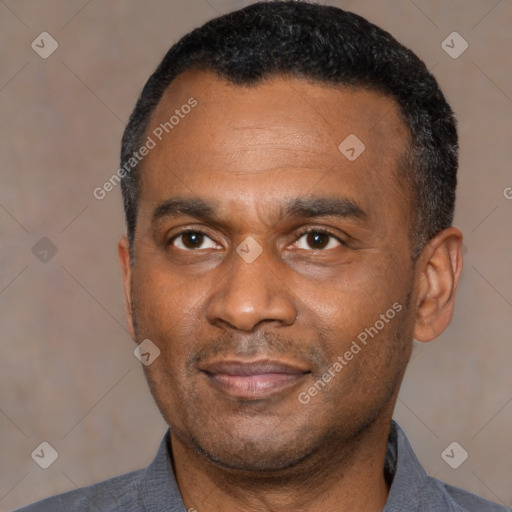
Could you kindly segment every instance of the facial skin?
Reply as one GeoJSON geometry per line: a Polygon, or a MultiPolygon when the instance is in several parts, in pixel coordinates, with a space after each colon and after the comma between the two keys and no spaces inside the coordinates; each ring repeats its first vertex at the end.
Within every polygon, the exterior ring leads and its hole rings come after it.
{"type": "Polygon", "coordinates": [[[143,159],[133,267],[125,237],[119,242],[119,256],[124,278],[125,299],[132,336],[138,343],[149,337],[162,354],[144,369],[153,395],[171,430],[175,472],[185,505],[200,510],[382,510],[389,490],[382,471],[390,419],[412,346],[412,338],[428,342],[442,332],[452,317],[455,291],[462,267],[461,234],[455,227],[441,232],[426,246],[416,263],[411,260],[410,221],[413,211],[410,191],[397,173],[397,161],[409,138],[394,101],[374,92],[333,87],[280,76],[251,87],[239,87],[207,72],[188,72],[179,76],[171,85],[152,117],[148,135],[193,96],[199,104],[143,159]],[[297,398],[312,387],[347,352],[360,333],[374,324],[396,303],[403,307],[361,349],[306,405],[297,398]],[[365,143],[365,151],[351,162],[337,148],[351,133],[365,143]],[[249,264],[236,250],[249,236],[261,247],[262,253],[249,264]]]}

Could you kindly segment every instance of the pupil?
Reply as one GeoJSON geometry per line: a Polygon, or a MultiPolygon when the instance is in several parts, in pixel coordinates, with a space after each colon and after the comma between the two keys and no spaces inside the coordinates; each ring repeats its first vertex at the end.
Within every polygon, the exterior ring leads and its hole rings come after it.
{"type": "Polygon", "coordinates": [[[186,247],[189,248],[193,248],[201,245],[203,240],[203,235],[199,233],[195,232],[191,232],[189,233],[185,233],[183,238],[183,242],[186,247]]]}
{"type": "Polygon", "coordinates": [[[323,233],[310,233],[307,240],[309,245],[316,249],[320,249],[323,248],[328,245],[328,235],[327,235],[323,233]]]}

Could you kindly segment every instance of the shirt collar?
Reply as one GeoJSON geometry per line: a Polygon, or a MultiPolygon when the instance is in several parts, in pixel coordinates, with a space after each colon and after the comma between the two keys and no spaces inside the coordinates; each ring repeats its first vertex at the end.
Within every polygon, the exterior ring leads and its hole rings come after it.
{"type": "Polygon", "coordinates": [[[422,466],[414,452],[404,432],[396,422],[392,421],[388,441],[385,463],[385,469],[392,480],[390,491],[383,512],[401,512],[405,510],[419,512],[458,512],[462,510],[450,497],[445,491],[441,482],[428,476],[422,466]]]}
{"type": "MultiPolygon", "coordinates": [[[[385,470],[386,476],[391,485],[389,495],[383,512],[403,512],[403,510],[456,512],[461,510],[446,495],[437,488],[436,480],[429,478],[416,456],[405,434],[396,422],[392,421],[389,434],[385,462],[385,470]]],[[[139,492],[139,501],[144,504],[144,510],[148,512],[162,512],[162,505],[167,504],[166,512],[182,512],[186,510],[184,505],[176,482],[172,465],[172,451],[170,443],[170,431],[169,429],[161,443],[154,461],[146,468],[139,492]]]]}
{"type": "Polygon", "coordinates": [[[139,491],[139,500],[144,506],[145,512],[182,512],[186,510],[179,491],[172,466],[172,452],[170,440],[170,431],[169,429],[161,442],[156,457],[146,470],[139,491]]]}

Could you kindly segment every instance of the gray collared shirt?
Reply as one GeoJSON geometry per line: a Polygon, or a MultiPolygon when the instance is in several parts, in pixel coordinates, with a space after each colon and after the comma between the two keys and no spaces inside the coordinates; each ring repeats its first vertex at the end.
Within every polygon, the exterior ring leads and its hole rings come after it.
{"type": "MultiPolygon", "coordinates": [[[[17,512],[76,512],[80,511],[123,512],[187,512],[182,500],[174,475],[171,463],[171,454],[170,437],[168,432],[161,443],[155,459],[146,469],[140,470],[49,498],[21,509],[17,512]]],[[[511,510],[502,506],[492,503],[461,489],[449,485],[428,476],[425,472],[413,451],[403,431],[396,423],[392,422],[388,442],[385,465],[386,472],[392,482],[388,499],[383,512],[506,512],[511,510]]]]}

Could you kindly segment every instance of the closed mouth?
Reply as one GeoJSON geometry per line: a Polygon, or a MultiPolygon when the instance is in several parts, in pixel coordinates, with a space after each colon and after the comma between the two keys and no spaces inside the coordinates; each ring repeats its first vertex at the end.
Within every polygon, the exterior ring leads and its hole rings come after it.
{"type": "Polygon", "coordinates": [[[311,371],[300,366],[267,359],[254,361],[224,360],[204,365],[199,369],[206,374],[212,384],[218,389],[236,398],[255,399],[260,399],[268,395],[278,392],[295,385],[311,371]]]}

